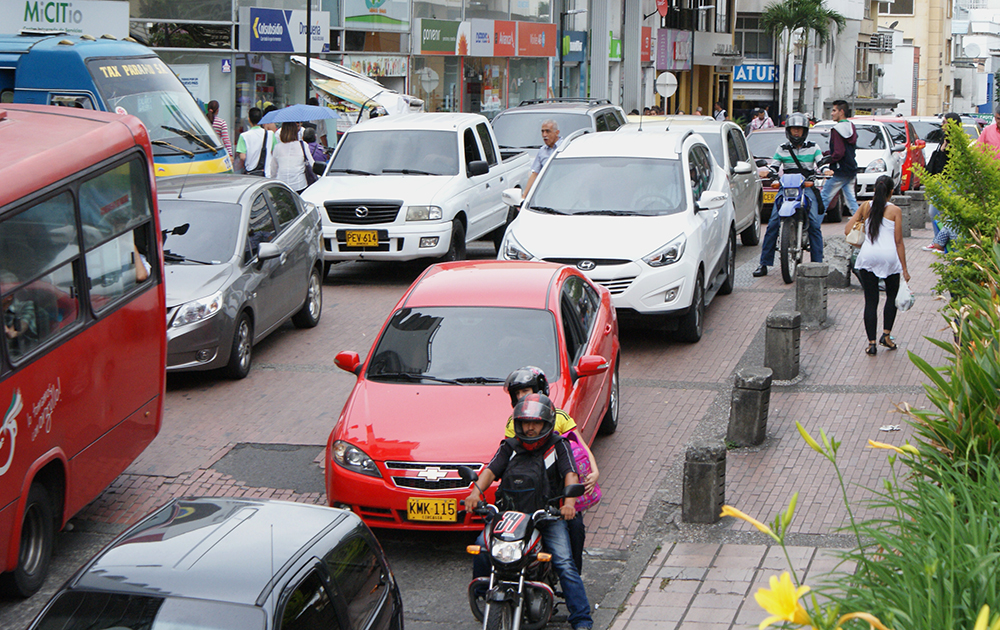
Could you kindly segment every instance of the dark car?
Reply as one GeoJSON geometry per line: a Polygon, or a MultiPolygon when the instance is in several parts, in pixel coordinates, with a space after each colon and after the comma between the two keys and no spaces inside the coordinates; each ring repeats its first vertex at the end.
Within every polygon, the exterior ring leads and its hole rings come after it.
{"type": "Polygon", "coordinates": [[[402,630],[403,622],[402,602],[395,579],[378,542],[359,518],[348,511],[298,503],[230,498],[175,499],[126,531],[81,568],[55,595],[31,625],[29,630],[128,629],[161,630],[302,630],[315,628],[353,630],[402,630]]]}
{"type": "Polygon", "coordinates": [[[553,98],[524,101],[517,106],[501,111],[491,122],[502,153],[527,151],[532,159],[542,144],[541,124],[549,119],[557,123],[561,138],[565,138],[575,131],[582,130],[589,132],[614,131],[626,123],[624,111],[606,99],[553,98]]]}

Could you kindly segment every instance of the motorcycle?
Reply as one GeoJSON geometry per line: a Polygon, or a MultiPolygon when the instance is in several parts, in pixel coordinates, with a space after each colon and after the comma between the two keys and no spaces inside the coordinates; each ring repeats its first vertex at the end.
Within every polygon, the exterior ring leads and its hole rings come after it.
{"type": "MultiPolygon", "coordinates": [[[[511,510],[502,510],[495,505],[481,501],[472,512],[486,518],[484,546],[474,545],[467,546],[467,552],[474,555],[486,552],[490,565],[490,576],[473,579],[468,588],[469,603],[475,618],[483,623],[483,630],[541,630],[552,619],[557,606],[556,597],[562,595],[558,588],[558,577],[551,563],[551,555],[543,551],[540,524],[562,519],[557,503],[564,498],[583,496],[585,488],[582,484],[573,484],[566,487],[563,495],[549,500],[547,507],[528,514],[511,510]]],[[[478,479],[472,468],[460,467],[459,473],[463,480],[473,484],[478,479]]]]}
{"type": "Polygon", "coordinates": [[[810,219],[809,214],[812,204],[817,202],[812,195],[805,194],[813,187],[813,181],[795,169],[787,169],[780,177],[780,193],[775,197],[774,207],[779,213],[780,221],[779,244],[780,264],[783,281],[788,285],[794,281],[798,264],[802,262],[804,252],[809,248],[808,228],[810,219]]]}

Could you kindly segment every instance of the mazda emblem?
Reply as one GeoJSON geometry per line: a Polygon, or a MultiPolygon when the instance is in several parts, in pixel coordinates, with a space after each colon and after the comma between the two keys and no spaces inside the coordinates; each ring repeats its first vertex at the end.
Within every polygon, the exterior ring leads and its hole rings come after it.
{"type": "Polygon", "coordinates": [[[596,266],[596,262],[589,260],[583,260],[577,263],[577,267],[582,271],[588,271],[593,270],[596,266]]]}
{"type": "Polygon", "coordinates": [[[369,211],[368,207],[360,206],[355,209],[355,215],[359,218],[363,218],[368,216],[369,211]]]}

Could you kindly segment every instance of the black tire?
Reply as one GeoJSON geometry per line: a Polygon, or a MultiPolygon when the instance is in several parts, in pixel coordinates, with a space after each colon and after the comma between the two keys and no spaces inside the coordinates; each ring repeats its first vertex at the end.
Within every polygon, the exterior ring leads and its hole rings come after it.
{"type": "Polygon", "coordinates": [[[736,234],[733,228],[730,233],[729,241],[727,246],[726,259],[726,277],[719,289],[719,293],[723,295],[728,295],[732,293],[735,287],[735,264],[736,234]]]}
{"type": "Polygon", "coordinates": [[[237,380],[245,378],[250,372],[252,364],[253,340],[253,325],[249,315],[243,311],[237,320],[228,364],[225,369],[229,377],[237,380]]]}
{"type": "Polygon", "coordinates": [[[703,271],[699,270],[696,280],[692,302],[690,309],[680,320],[677,333],[677,337],[682,341],[690,343],[698,342],[702,338],[703,330],[705,309],[704,278],[703,271]]]}
{"type": "Polygon", "coordinates": [[[740,234],[741,241],[744,246],[755,246],[759,244],[762,227],[762,221],[763,205],[762,200],[759,200],[754,212],[754,218],[752,224],[743,230],[740,234]]]}
{"type": "Polygon", "coordinates": [[[314,267],[310,273],[308,281],[305,301],[301,308],[292,318],[293,324],[298,328],[312,328],[319,324],[322,310],[322,288],[323,284],[319,269],[314,267]]]}
{"type": "Polygon", "coordinates": [[[53,506],[48,492],[42,484],[35,482],[30,488],[26,503],[23,517],[18,564],[14,570],[3,575],[3,589],[25,599],[41,589],[49,570],[54,545],[55,525],[53,506]]]}
{"type": "Polygon", "coordinates": [[[498,228],[492,233],[491,238],[497,253],[499,255],[507,227],[509,226],[516,216],[517,209],[512,207],[508,207],[506,219],[503,225],[498,228]]]}
{"type": "Polygon", "coordinates": [[[620,404],[619,387],[619,372],[620,354],[615,360],[615,366],[612,378],[611,390],[608,407],[597,432],[602,435],[608,435],[612,434],[617,430],[618,426],[620,404]]]}
{"type": "Polygon", "coordinates": [[[478,584],[475,582],[470,582],[468,589],[468,598],[471,611],[477,622],[482,622],[485,608],[485,594],[486,588],[483,586],[481,592],[477,590],[478,584]]]}
{"type": "Polygon", "coordinates": [[[495,602],[489,605],[488,615],[485,626],[486,630],[510,630],[513,626],[513,611],[510,602],[495,602]]]}
{"type": "Polygon", "coordinates": [[[456,218],[452,222],[453,224],[448,252],[441,258],[441,262],[445,262],[465,260],[466,256],[466,252],[465,229],[460,220],[456,218]]]}
{"type": "Polygon", "coordinates": [[[791,284],[794,280],[799,259],[801,255],[801,222],[794,217],[781,218],[780,235],[780,264],[783,281],[787,284],[791,284]]]}

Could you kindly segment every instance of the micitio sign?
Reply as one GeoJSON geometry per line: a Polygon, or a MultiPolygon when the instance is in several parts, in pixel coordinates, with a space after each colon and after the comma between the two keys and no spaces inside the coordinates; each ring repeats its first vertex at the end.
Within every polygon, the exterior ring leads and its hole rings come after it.
{"type": "Polygon", "coordinates": [[[25,28],[34,29],[65,30],[67,34],[76,35],[88,34],[97,37],[107,34],[121,39],[129,35],[129,3],[121,1],[75,0],[70,1],[40,0],[0,0],[0,21],[4,32],[17,32],[25,28]]]}

